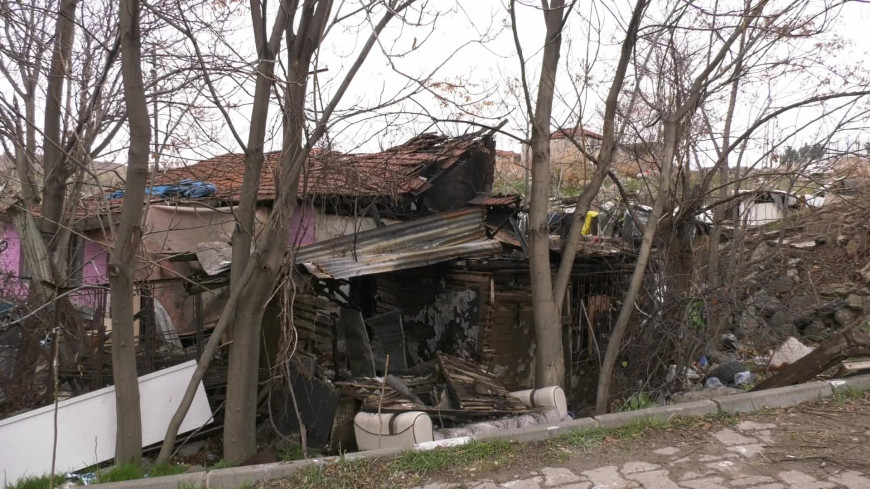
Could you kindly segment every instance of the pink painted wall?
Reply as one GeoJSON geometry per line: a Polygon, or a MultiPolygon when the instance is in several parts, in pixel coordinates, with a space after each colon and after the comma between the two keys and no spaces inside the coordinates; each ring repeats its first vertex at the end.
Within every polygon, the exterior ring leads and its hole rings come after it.
{"type": "Polygon", "coordinates": [[[21,249],[21,244],[19,236],[13,225],[6,223],[2,238],[7,245],[5,250],[0,253],[0,271],[18,276],[20,271],[21,249]]]}
{"type": "Polygon", "coordinates": [[[316,240],[315,215],[315,208],[309,203],[305,203],[295,207],[291,218],[290,229],[288,239],[288,246],[295,247],[314,243],[316,240]]]}
{"type": "MultiPolygon", "coordinates": [[[[0,281],[0,296],[4,295],[22,298],[26,297],[27,283],[20,280],[20,275],[23,257],[20,239],[16,230],[11,224],[7,224],[3,233],[3,239],[7,244],[6,248],[0,255],[0,281]]],[[[81,277],[83,285],[99,285],[108,283],[108,254],[99,243],[85,239],[83,249],[81,277]]],[[[85,289],[72,294],[71,299],[73,303],[88,306],[92,306],[96,304],[95,296],[106,293],[100,290],[85,289]]],[[[92,237],[98,239],[96,235],[92,237]]]]}
{"type": "MultiPolygon", "coordinates": [[[[86,237],[83,245],[82,254],[81,285],[106,285],[108,281],[108,252],[98,242],[92,241],[86,237]]],[[[75,304],[91,309],[97,309],[102,296],[106,308],[108,290],[104,288],[99,289],[83,288],[75,293],[71,300],[75,304]]],[[[102,232],[89,237],[96,239],[102,238],[102,232]]]]}
{"type": "Polygon", "coordinates": [[[24,298],[27,292],[27,284],[21,281],[19,277],[21,269],[21,243],[19,235],[12,224],[6,224],[3,233],[2,238],[6,244],[6,249],[0,253],[0,296],[24,298]]]}
{"type": "Polygon", "coordinates": [[[89,240],[85,240],[83,250],[83,259],[82,282],[84,284],[92,285],[108,283],[108,269],[109,253],[100,243],[89,240]]]}

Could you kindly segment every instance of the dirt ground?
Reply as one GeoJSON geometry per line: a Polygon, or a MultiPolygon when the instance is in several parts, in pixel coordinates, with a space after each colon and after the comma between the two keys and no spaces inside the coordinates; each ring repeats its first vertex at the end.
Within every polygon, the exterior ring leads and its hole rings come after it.
{"type": "Polygon", "coordinates": [[[786,409],[774,410],[736,417],[682,422],[624,437],[605,437],[602,442],[586,447],[576,447],[568,440],[545,444],[532,444],[509,466],[478,472],[459,469],[432,475],[419,486],[429,489],[444,488],[538,487],[617,488],[621,487],[674,488],[754,487],[768,489],[789,487],[804,488],[870,488],[870,399],[866,397],[843,397],[786,409]],[[553,451],[562,456],[554,457],[553,451]]]}

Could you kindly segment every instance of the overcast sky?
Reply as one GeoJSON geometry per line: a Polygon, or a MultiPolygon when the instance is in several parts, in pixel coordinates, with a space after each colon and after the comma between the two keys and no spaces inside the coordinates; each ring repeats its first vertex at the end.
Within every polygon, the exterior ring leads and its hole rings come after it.
{"type": "MultiPolygon", "coordinates": [[[[460,96],[469,95],[467,111],[490,117],[476,120],[489,124],[503,117],[510,119],[505,129],[522,137],[524,116],[509,88],[519,76],[519,65],[505,1],[499,0],[429,0],[424,17],[408,14],[425,25],[415,28],[395,22],[387,29],[343,100],[341,109],[363,109],[411,92],[419,87],[412,80],[432,76],[431,81],[462,84],[464,91],[439,92],[460,101],[460,96]],[[380,48],[393,54],[389,61],[380,48]]],[[[632,3],[624,0],[609,2],[579,1],[564,35],[554,126],[575,123],[568,110],[577,100],[571,78],[582,71],[578,68],[587,60],[595,60],[588,91],[584,95],[584,117],[593,131],[601,130],[597,115],[603,104],[601,100],[609,84],[622,36],[624,23],[632,9],[632,3]],[[590,29],[590,18],[601,30],[590,29]]],[[[374,151],[400,143],[423,130],[436,130],[455,134],[472,130],[472,126],[455,123],[441,123],[433,127],[431,118],[453,118],[462,112],[457,106],[440,104],[432,95],[419,94],[378,112],[378,116],[357,117],[354,124],[337,124],[330,133],[333,144],[342,151],[374,151]]],[[[324,96],[331,94],[337,78],[343,76],[369,32],[365,19],[359,17],[331,31],[320,55],[319,66],[329,70],[320,75],[324,96]]],[[[844,45],[829,63],[842,65],[859,63],[868,58],[870,4],[852,3],[841,8],[834,27],[821,40],[843,39],[844,45]]],[[[528,63],[528,77],[534,85],[537,79],[544,33],[542,14],[538,8],[520,4],[518,15],[518,32],[528,63]]],[[[747,123],[756,113],[761,99],[774,93],[783,103],[805,94],[808,77],[782,77],[745,90],[753,92],[738,109],[738,119],[747,123]]],[[[815,111],[796,111],[781,118],[768,130],[782,133],[812,117],[815,111]]],[[[241,53],[252,50],[245,8],[240,8],[239,24],[243,27],[230,41],[241,53]]],[[[193,159],[210,156],[208,152],[239,151],[233,140],[226,132],[219,144],[209,146],[187,156],[193,159]]],[[[270,149],[278,149],[280,145],[280,127],[277,110],[272,110],[270,149]]],[[[250,109],[240,97],[241,107],[233,119],[243,135],[250,109]]],[[[521,145],[509,137],[497,136],[499,148],[519,151],[521,145]]],[[[811,140],[823,131],[814,125],[795,139],[811,140]]],[[[651,6],[647,18],[655,18],[657,11],[651,6]]],[[[812,51],[812,44],[800,48],[812,51]]]]}

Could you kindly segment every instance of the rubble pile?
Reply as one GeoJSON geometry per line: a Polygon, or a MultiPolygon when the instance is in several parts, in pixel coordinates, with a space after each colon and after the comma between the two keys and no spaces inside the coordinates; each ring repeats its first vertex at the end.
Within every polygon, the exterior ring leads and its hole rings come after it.
{"type": "Polygon", "coordinates": [[[796,337],[805,342],[821,342],[841,329],[866,323],[870,306],[870,225],[862,202],[870,202],[870,188],[865,185],[859,195],[833,202],[818,209],[805,209],[767,226],[758,228],[747,234],[745,242],[748,259],[743,267],[748,271],[738,284],[740,310],[734,314],[734,332],[744,341],[750,341],[759,347],[775,345],[789,337],[796,337]]]}
{"type": "MultiPolygon", "coordinates": [[[[795,210],[780,220],[747,230],[742,243],[735,238],[724,246],[723,256],[728,256],[732,247],[742,246],[744,258],[736,276],[740,277],[734,287],[731,307],[723,310],[720,334],[678,376],[674,364],[668,377],[672,390],[671,400],[685,402],[743,390],[784,371],[828,340],[836,342],[840,332],[847,330],[870,331],[870,221],[866,216],[864,203],[870,202],[870,182],[864,182],[855,194],[835,199],[821,207],[795,210]]],[[[826,372],[825,376],[841,376],[870,370],[870,358],[847,358],[826,372]]]]}

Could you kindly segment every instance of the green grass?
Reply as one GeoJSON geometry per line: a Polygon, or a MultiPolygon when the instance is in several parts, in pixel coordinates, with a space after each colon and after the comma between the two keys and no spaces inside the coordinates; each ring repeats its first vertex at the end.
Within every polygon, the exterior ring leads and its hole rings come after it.
{"type": "Polygon", "coordinates": [[[720,413],[702,418],[674,418],[668,421],[646,420],[618,428],[600,428],[575,430],[541,444],[528,444],[506,441],[474,441],[465,445],[420,452],[406,452],[393,460],[375,459],[346,460],[342,458],[336,463],[314,465],[299,469],[282,487],[306,489],[360,489],[423,485],[427,475],[438,473],[448,477],[458,471],[481,473],[501,467],[522,466],[525,462],[540,465],[554,463],[553,459],[565,459],[571,451],[589,452],[606,443],[627,441],[666,429],[677,427],[694,427],[716,423],[735,424],[740,418],[735,414],[720,413]]]}
{"type": "Polygon", "coordinates": [[[350,461],[343,458],[336,463],[306,467],[297,472],[289,481],[289,487],[308,489],[321,488],[339,489],[380,488],[413,485],[425,475],[434,472],[453,469],[473,469],[477,471],[488,470],[496,467],[509,465],[525,449],[522,444],[503,441],[474,441],[465,445],[421,452],[407,452],[392,460],[370,459],[354,460],[350,461]]]}
{"type": "Polygon", "coordinates": [[[151,468],[148,472],[148,477],[158,477],[163,476],[176,475],[184,473],[188,468],[188,466],[183,464],[158,464],[151,468]]]}
{"type": "MultiPolygon", "coordinates": [[[[188,467],[182,464],[173,465],[165,464],[156,465],[147,472],[139,465],[131,464],[125,464],[127,465],[115,466],[98,472],[98,483],[105,483],[116,482],[140,479],[146,476],[151,477],[156,477],[181,474],[185,472],[188,467]]],[[[34,476],[22,478],[15,485],[7,485],[6,489],[50,489],[50,476],[45,475],[38,477],[34,476]]],[[[56,487],[62,484],[65,480],[64,474],[56,474],[54,483],[56,487]]]]}
{"type": "MultiPolygon", "coordinates": [[[[293,461],[305,459],[301,445],[288,445],[277,453],[278,457],[283,461],[293,461]]],[[[319,450],[313,449],[309,449],[308,452],[309,457],[319,457],[320,455],[319,450]]]]}
{"type": "MultiPolygon", "coordinates": [[[[51,481],[50,476],[46,475],[44,476],[33,476],[21,478],[14,484],[6,486],[6,489],[49,489],[51,481]]],[[[56,477],[55,485],[58,485],[63,481],[56,477]]]]}
{"type": "Polygon", "coordinates": [[[145,475],[145,471],[140,465],[134,464],[126,464],[122,465],[116,465],[104,472],[98,474],[98,483],[120,482],[123,481],[139,479],[143,478],[145,475]]]}
{"type": "Polygon", "coordinates": [[[228,461],[224,459],[221,459],[214,464],[208,467],[206,467],[210,470],[215,469],[219,469],[235,467],[237,464],[228,461]]]}
{"type": "Polygon", "coordinates": [[[834,403],[839,405],[846,404],[859,399],[862,399],[866,396],[863,390],[853,387],[846,387],[835,391],[832,399],[834,403]]]}
{"type": "Polygon", "coordinates": [[[645,420],[621,427],[617,428],[595,428],[587,430],[576,430],[560,436],[550,441],[551,444],[559,446],[566,446],[583,451],[588,451],[609,440],[615,440],[622,441],[638,437],[647,433],[651,430],[657,430],[664,429],[671,426],[671,422],[652,420],[645,420]]]}
{"type": "Polygon", "coordinates": [[[507,461],[518,448],[518,444],[505,441],[498,440],[494,441],[475,441],[455,448],[416,452],[407,452],[390,463],[391,467],[396,470],[407,472],[426,473],[452,467],[466,467],[477,464],[492,465],[498,465],[500,461],[507,461]]]}

